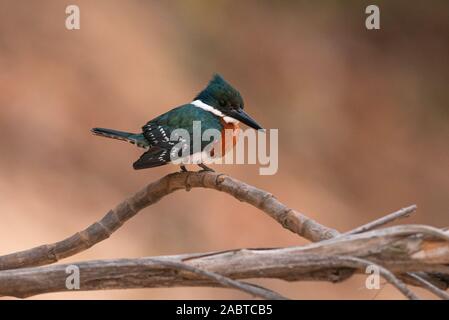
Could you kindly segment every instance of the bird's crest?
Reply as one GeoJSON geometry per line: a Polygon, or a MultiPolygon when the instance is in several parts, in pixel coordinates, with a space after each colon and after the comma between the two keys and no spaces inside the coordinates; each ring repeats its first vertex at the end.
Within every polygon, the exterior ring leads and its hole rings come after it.
{"type": "Polygon", "coordinates": [[[230,84],[219,74],[215,73],[204,90],[203,90],[193,99],[195,100],[199,99],[203,102],[213,106],[221,108],[224,107],[236,106],[243,107],[243,100],[241,96],[239,91],[230,84]]]}

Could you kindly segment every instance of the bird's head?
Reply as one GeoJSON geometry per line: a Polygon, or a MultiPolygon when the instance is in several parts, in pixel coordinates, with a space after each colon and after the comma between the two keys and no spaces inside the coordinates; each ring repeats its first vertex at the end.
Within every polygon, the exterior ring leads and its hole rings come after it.
{"type": "Polygon", "coordinates": [[[195,100],[199,100],[219,111],[226,116],[233,118],[255,129],[261,129],[263,128],[244,111],[244,101],[239,91],[232,86],[219,75],[215,74],[205,89],[200,92],[195,98],[195,100]]]}

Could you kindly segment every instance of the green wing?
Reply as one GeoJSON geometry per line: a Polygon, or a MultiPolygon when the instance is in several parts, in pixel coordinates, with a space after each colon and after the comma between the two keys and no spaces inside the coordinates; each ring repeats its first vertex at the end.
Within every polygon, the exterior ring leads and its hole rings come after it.
{"type": "MultiPolygon", "coordinates": [[[[218,117],[209,112],[190,104],[187,104],[171,110],[150,121],[142,128],[144,137],[150,142],[150,148],[139,160],[134,163],[134,169],[140,169],[153,167],[163,165],[170,162],[170,153],[173,147],[178,143],[178,139],[174,139],[174,141],[170,141],[170,137],[175,129],[183,129],[188,132],[190,139],[190,150],[189,154],[193,154],[193,131],[194,121],[199,121],[201,126],[201,137],[207,128],[214,128],[222,131],[222,125],[218,117]]],[[[201,151],[212,141],[212,137],[209,141],[201,141],[201,151]]]]}

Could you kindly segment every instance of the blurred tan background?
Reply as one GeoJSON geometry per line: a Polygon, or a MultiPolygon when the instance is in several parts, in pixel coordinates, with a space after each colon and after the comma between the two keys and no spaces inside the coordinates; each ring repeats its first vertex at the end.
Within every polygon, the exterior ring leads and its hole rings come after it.
{"type": "MultiPolygon", "coordinates": [[[[259,176],[257,166],[215,166],[219,170],[273,193],[283,202],[329,226],[344,231],[415,202],[420,210],[406,222],[449,226],[449,3],[445,1],[319,1],[282,1],[26,1],[0,0],[0,255],[65,238],[102,217],[114,205],[146,184],[179,168],[171,166],[135,172],[130,164],[141,154],[139,150],[128,144],[91,136],[89,129],[95,126],[137,131],[147,121],[172,107],[188,102],[208,81],[213,72],[219,72],[242,92],[249,113],[266,128],[278,128],[280,137],[279,170],[275,176],[259,176]],[[365,6],[377,3],[381,10],[381,31],[368,31],[365,27],[365,6]],[[81,12],[81,30],[69,31],[65,28],[65,6],[79,4],[81,12]]],[[[258,210],[215,191],[197,190],[172,194],[136,216],[106,241],[64,262],[92,259],[149,256],[218,250],[241,247],[266,247],[299,245],[307,242],[285,230],[258,210]]],[[[315,283],[290,283],[274,280],[255,281],[292,298],[305,299],[394,299],[403,297],[388,284],[379,291],[365,290],[363,275],[341,284],[315,283]]],[[[48,294],[36,297],[40,299],[118,298],[131,299],[194,298],[216,299],[249,298],[244,294],[225,289],[197,288],[173,288],[48,294]]]]}

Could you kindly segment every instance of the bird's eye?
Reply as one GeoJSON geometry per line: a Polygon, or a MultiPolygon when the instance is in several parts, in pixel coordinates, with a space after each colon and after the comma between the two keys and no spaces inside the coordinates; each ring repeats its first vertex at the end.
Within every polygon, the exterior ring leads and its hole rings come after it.
{"type": "Polygon", "coordinates": [[[220,106],[224,107],[226,104],[227,103],[223,100],[220,100],[219,102],[220,106]]]}

